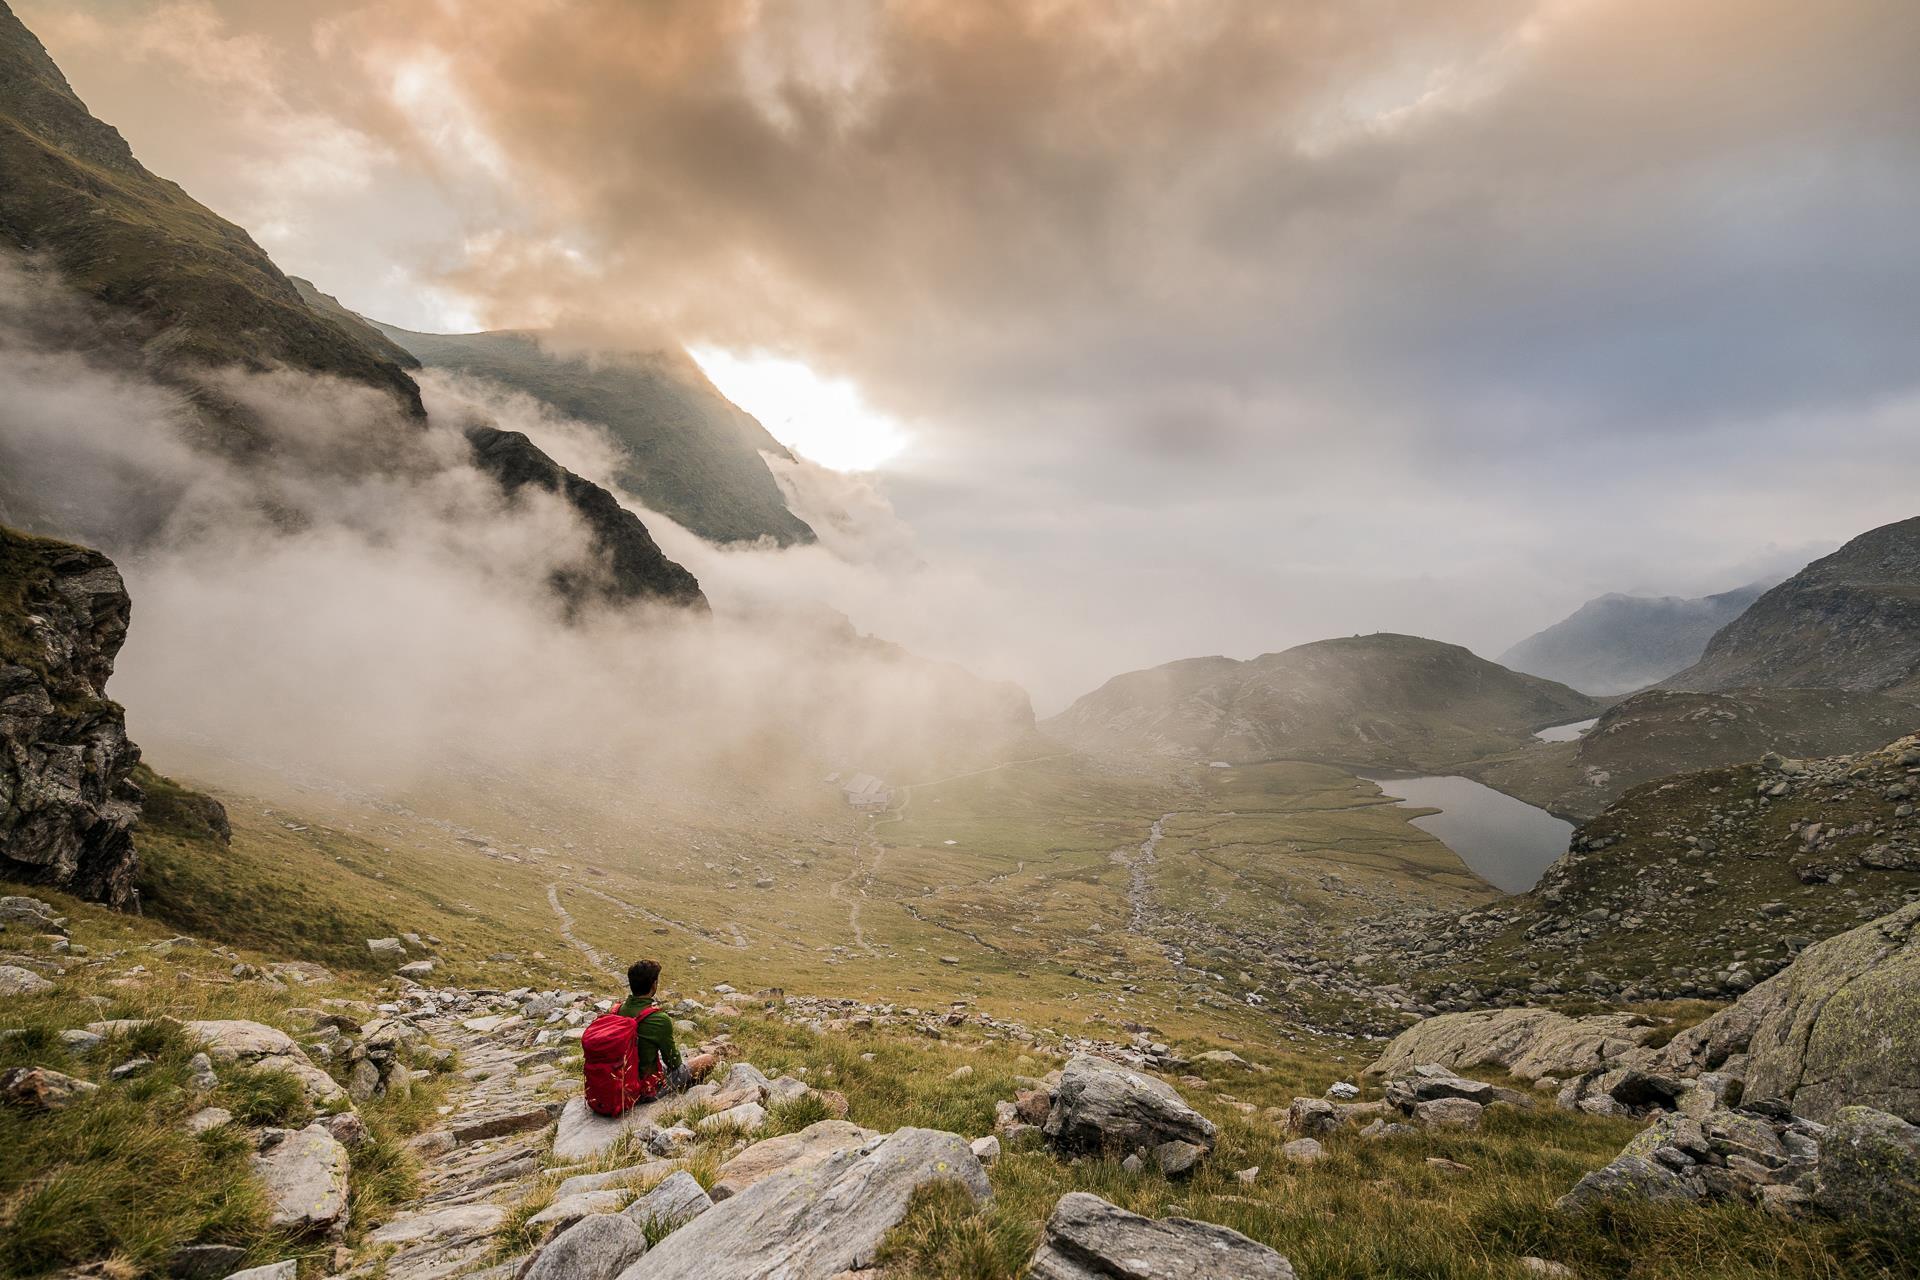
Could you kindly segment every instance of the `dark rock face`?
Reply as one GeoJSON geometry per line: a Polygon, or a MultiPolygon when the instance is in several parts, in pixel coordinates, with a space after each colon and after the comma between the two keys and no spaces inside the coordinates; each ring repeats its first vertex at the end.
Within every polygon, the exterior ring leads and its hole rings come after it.
{"type": "Polygon", "coordinates": [[[1866,532],[1763,595],[1745,613],[1714,636],[1698,663],[1665,682],[1671,688],[1712,691],[1746,686],[1821,687],[1883,692],[1910,701],[1920,700],[1920,516],[1866,532]]]}
{"type": "Polygon", "coordinates": [[[122,909],[133,905],[136,856],[131,831],[140,813],[141,794],[130,778],[140,752],[127,738],[122,710],[103,691],[127,629],[131,603],[113,563],[95,551],[0,529],[0,876],[31,883],[41,883],[122,909]]]}
{"type": "Polygon", "coordinates": [[[619,504],[609,491],[566,470],[535,446],[525,434],[476,425],[467,432],[477,466],[495,479],[509,496],[531,484],[563,498],[579,515],[589,529],[601,564],[555,572],[553,586],[573,611],[596,601],[616,605],[647,599],[706,611],[707,602],[694,575],[664,555],[642,522],[619,504]]]}

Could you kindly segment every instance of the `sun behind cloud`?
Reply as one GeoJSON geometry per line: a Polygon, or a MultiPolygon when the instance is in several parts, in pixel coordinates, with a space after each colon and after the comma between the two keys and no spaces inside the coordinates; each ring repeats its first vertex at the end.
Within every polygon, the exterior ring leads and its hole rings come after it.
{"type": "Polygon", "coordinates": [[[900,422],[868,406],[858,386],[849,379],[823,377],[799,360],[762,352],[740,354],[713,347],[692,347],[689,353],[723,394],[758,419],[774,437],[800,455],[835,470],[850,472],[875,470],[901,454],[909,441],[900,422]]]}

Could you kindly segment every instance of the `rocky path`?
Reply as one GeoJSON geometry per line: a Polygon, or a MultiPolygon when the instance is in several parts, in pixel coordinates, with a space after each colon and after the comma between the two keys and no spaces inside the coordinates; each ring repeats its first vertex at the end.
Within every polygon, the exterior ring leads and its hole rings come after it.
{"type": "MultiPolygon", "coordinates": [[[[441,1280],[474,1270],[494,1250],[494,1234],[509,1216],[509,1206],[537,1181],[550,1144],[550,1129],[564,1103],[550,1088],[565,1052],[558,1044],[522,1046],[529,1021],[504,998],[497,1013],[475,1007],[470,997],[454,1008],[442,999],[433,1011],[414,1020],[438,1045],[458,1051],[462,1086],[446,1108],[441,1127],[414,1140],[413,1148],[422,1165],[421,1195],[370,1235],[371,1245],[395,1247],[385,1262],[356,1269],[358,1275],[382,1274],[390,1280],[441,1280]]],[[[505,1280],[513,1274],[511,1266],[484,1271],[489,1280],[505,1280]]]]}
{"type": "Polygon", "coordinates": [[[612,960],[579,937],[575,931],[575,920],[560,901],[557,882],[546,885],[548,902],[559,921],[559,931],[570,944],[582,953],[595,968],[606,974],[618,974],[621,970],[612,960]]]}

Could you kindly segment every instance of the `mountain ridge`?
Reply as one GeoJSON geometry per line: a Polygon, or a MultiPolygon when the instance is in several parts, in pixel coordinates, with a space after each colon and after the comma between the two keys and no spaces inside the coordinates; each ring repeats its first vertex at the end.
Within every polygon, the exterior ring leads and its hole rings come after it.
{"type": "Polygon", "coordinates": [[[1511,669],[1551,679],[1600,697],[1631,692],[1674,674],[1697,660],[1714,634],[1744,611],[1770,584],[1752,583],[1729,591],[1696,598],[1608,593],[1587,601],[1567,617],[1509,647],[1495,660],[1511,669]]]}

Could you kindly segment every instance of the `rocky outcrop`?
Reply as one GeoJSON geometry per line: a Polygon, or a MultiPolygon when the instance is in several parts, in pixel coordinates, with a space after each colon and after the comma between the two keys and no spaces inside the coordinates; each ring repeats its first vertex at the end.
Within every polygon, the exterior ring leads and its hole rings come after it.
{"type": "Polygon", "coordinates": [[[1079,1191],[1063,1195],[1046,1224],[1044,1236],[1029,1264],[1028,1280],[1142,1280],[1146,1277],[1178,1277],[1182,1280],[1293,1280],[1295,1273],[1285,1256],[1227,1227],[1183,1218],[1150,1219],[1121,1209],[1096,1196],[1079,1191]]]}
{"type": "Polygon", "coordinates": [[[346,1148],[318,1121],[298,1131],[270,1130],[262,1135],[263,1149],[253,1157],[252,1166],[267,1191],[269,1226],[298,1233],[327,1230],[345,1226],[347,1216],[350,1163],[346,1148]]]}
{"type": "Polygon", "coordinates": [[[187,1032],[204,1045],[213,1059],[261,1070],[285,1073],[297,1079],[310,1102],[316,1105],[333,1105],[347,1101],[347,1091],[311,1061],[304,1049],[283,1032],[260,1023],[242,1020],[203,1020],[186,1023],[187,1032]]]}
{"type": "Polygon", "coordinates": [[[587,1218],[565,1232],[540,1254],[526,1274],[526,1280],[612,1280],[645,1254],[647,1249],[646,1233],[640,1224],[617,1214],[601,1214],[587,1218]]]}
{"type": "Polygon", "coordinates": [[[576,513],[588,531],[596,562],[554,571],[551,585],[572,612],[596,603],[618,605],[647,600],[706,611],[707,601],[692,573],[665,556],[640,519],[625,508],[607,490],[565,469],[540,450],[525,434],[477,424],[466,432],[476,465],[495,480],[510,497],[530,485],[561,497],[576,513]]]}
{"type": "Polygon", "coordinates": [[[1661,1028],[1649,1018],[1627,1014],[1605,1014],[1574,1018],[1545,1008],[1513,1008],[1444,1014],[1424,1020],[1397,1036],[1368,1070],[1370,1074],[1397,1076],[1421,1064],[1436,1064],[1460,1070],[1493,1065],[1529,1082],[1544,1077],[1564,1078],[1641,1063],[1653,1057],[1646,1044],[1658,1036],[1661,1028]]]}
{"type": "Polygon", "coordinates": [[[142,797],[130,777],[140,750],[128,740],[121,708],[106,697],[105,686],[126,633],[131,605],[118,571],[106,557],[87,549],[0,529],[0,877],[42,884],[119,908],[134,906],[137,859],[132,833],[142,797]]]}
{"type": "Polygon", "coordinates": [[[952,1133],[906,1127],[800,1170],[770,1177],[719,1203],[678,1229],[622,1273],[622,1280],[758,1280],[770,1276],[823,1277],[872,1265],[884,1235],[902,1219],[915,1190],[942,1180],[957,1183],[977,1202],[992,1194],[986,1176],[965,1140],[952,1133]]]}
{"type": "Polygon", "coordinates": [[[1912,701],[1920,698],[1920,516],[1867,531],[1764,594],[1709,642],[1698,663],[1665,682],[1672,689],[1721,690],[1745,686],[1828,687],[1861,691],[1881,691],[1912,701]]]}
{"type": "Polygon", "coordinates": [[[1776,1100],[1815,1120],[1832,1120],[1847,1105],[1871,1106],[1911,1121],[1920,1121],[1920,902],[1807,949],[1792,965],[1668,1047],[1665,1058],[1677,1067],[1710,1061],[1717,1052],[1723,1067],[1745,1036],[1744,1098],[1776,1100]]]}
{"type": "Polygon", "coordinates": [[[820,1162],[841,1151],[860,1146],[878,1136],[875,1132],[846,1121],[829,1119],[817,1122],[795,1133],[777,1136],[754,1144],[725,1162],[720,1168],[712,1189],[712,1199],[723,1200],[739,1194],[757,1182],[776,1173],[799,1170],[820,1162]]]}
{"type": "Polygon", "coordinates": [[[1050,1145],[1063,1152],[1131,1152],[1155,1149],[1168,1142],[1184,1143],[1211,1152],[1215,1139],[1215,1126],[1185,1102],[1176,1090],[1162,1081],[1089,1054],[1071,1058],[1063,1072],[1041,1131],[1050,1145]]]}
{"type": "Polygon", "coordinates": [[[1845,1107],[1838,1114],[1822,1140],[1813,1198],[1818,1207],[1834,1216],[1860,1219],[1910,1236],[1920,1230],[1920,1129],[1894,1116],[1866,1107],[1845,1107]]]}

